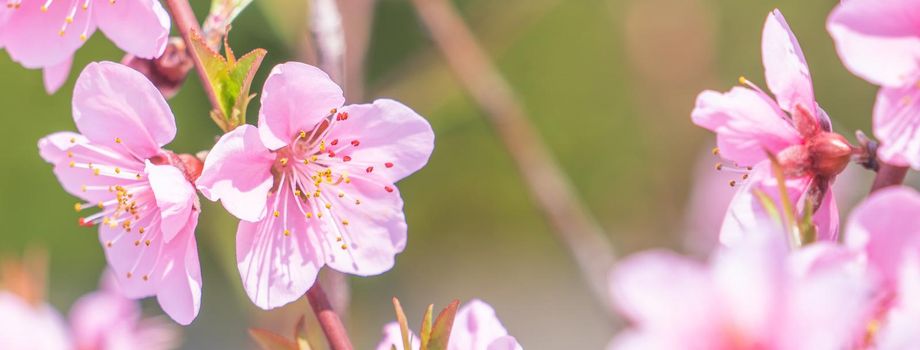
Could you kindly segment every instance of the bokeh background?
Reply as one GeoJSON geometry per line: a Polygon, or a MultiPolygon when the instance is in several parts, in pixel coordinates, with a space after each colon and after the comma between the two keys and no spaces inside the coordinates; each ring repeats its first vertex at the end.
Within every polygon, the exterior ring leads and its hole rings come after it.
{"type": "MultiPolygon", "coordinates": [[[[712,135],[691,125],[689,118],[696,94],[703,89],[728,90],[741,74],[764,87],[760,53],[760,35],[767,12],[780,7],[798,37],[811,67],[817,98],[835,121],[835,128],[851,139],[855,129],[869,130],[875,88],[848,73],[838,60],[824,22],[835,1],[627,0],[459,0],[454,3],[513,88],[529,118],[574,185],[574,189],[603,228],[619,256],[643,249],[662,247],[700,254],[710,245],[726,197],[732,193],[725,176],[712,170],[712,135]]],[[[533,202],[511,158],[481,110],[459,85],[407,0],[378,0],[370,16],[353,18],[371,29],[363,72],[351,78],[364,87],[362,101],[384,96],[401,100],[428,118],[437,134],[435,151],[427,168],[399,183],[409,224],[409,245],[391,272],[371,278],[349,278],[352,296],[346,323],[358,349],[369,349],[377,342],[383,325],[394,318],[389,298],[399,296],[414,326],[429,302],[442,308],[453,299],[481,298],[493,305],[507,328],[528,349],[601,349],[623,324],[592,296],[577,267],[533,202]]],[[[40,71],[23,69],[0,52],[0,102],[3,124],[0,128],[0,255],[17,256],[27,247],[45,247],[51,254],[49,299],[64,313],[78,296],[94,289],[105,262],[93,228],[78,228],[72,206],[75,200],[61,189],[48,166],[37,155],[36,140],[54,131],[74,129],[70,111],[70,90],[80,67],[93,60],[120,60],[123,54],[98,32],[77,54],[72,78],[58,94],[49,97],[42,88],[40,71]]],[[[235,266],[233,243],[236,222],[218,206],[203,200],[204,210],[197,234],[204,280],[202,312],[195,323],[185,329],[184,349],[254,348],[245,330],[254,325],[286,333],[302,313],[313,319],[305,302],[270,312],[255,309],[244,295],[235,266]]],[[[272,65],[301,57],[306,10],[303,0],[258,0],[235,22],[230,41],[238,54],[260,46],[269,52],[252,91],[257,92],[272,65]]],[[[170,149],[187,154],[210,148],[219,132],[207,115],[209,107],[194,74],[171,103],[180,130],[170,149]]],[[[856,195],[864,194],[862,169],[849,169],[846,182],[856,195]]],[[[204,17],[209,1],[192,1],[198,15],[204,17]]],[[[154,301],[144,303],[150,314],[160,313],[154,301]]],[[[259,103],[252,103],[251,120],[259,103]]],[[[340,0],[344,3],[372,0],[340,0]]]]}

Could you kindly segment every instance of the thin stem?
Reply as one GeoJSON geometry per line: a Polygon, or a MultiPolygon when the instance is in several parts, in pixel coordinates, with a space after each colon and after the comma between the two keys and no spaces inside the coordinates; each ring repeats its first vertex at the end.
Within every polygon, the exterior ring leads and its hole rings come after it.
{"type": "Polygon", "coordinates": [[[213,109],[218,111],[222,110],[214,88],[210,83],[201,58],[193,47],[193,37],[200,36],[202,32],[194,13],[187,0],[166,0],[167,6],[186,45],[189,55],[191,56],[203,89],[209,100],[213,109]]]}
{"type": "Polygon", "coordinates": [[[898,185],[904,181],[908,169],[907,167],[895,166],[879,161],[879,169],[870,191],[874,193],[879,190],[886,187],[898,185]]]}
{"type": "Polygon", "coordinates": [[[467,92],[486,113],[493,127],[497,132],[529,188],[531,196],[546,217],[561,241],[566,244],[599,302],[609,307],[606,276],[614,261],[613,250],[604,232],[575,194],[572,186],[542,140],[510,86],[489,58],[455,8],[446,0],[412,0],[415,8],[456,77],[467,92]]]}
{"type": "Polygon", "coordinates": [[[352,350],[353,347],[349,338],[347,332],[338,315],[332,308],[330,303],[324,291],[319,283],[315,283],[312,288],[307,291],[306,296],[327,339],[331,350],[352,350]]]}

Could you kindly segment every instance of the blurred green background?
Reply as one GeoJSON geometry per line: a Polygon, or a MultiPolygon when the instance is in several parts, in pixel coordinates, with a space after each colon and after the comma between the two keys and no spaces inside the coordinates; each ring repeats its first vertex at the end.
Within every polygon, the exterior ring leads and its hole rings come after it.
{"type": "MultiPolygon", "coordinates": [[[[454,2],[516,92],[534,124],[621,256],[651,246],[684,249],[685,213],[687,199],[695,180],[693,172],[702,151],[712,146],[712,136],[689,123],[695,96],[702,89],[728,90],[741,74],[764,87],[760,53],[760,32],[768,10],[780,7],[797,35],[810,64],[818,99],[834,120],[836,129],[851,138],[855,129],[869,130],[875,88],[849,74],[840,64],[824,23],[835,1],[632,0],[465,0],[454,2]]],[[[528,349],[600,349],[610,340],[619,322],[594,300],[574,263],[531,201],[509,155],[479,109],[459,86],[406,0],[380,0],[376,4],[366,61],[365,100],[383,96],[401,100],[428,118],[438,137],[429,166],[400,183],[409,225],[409,244],[392,271],[372,278],[350,278],[352,297],[347,324],[358,349],[368,349],[377,343],[382,326],[394,318],[389,298],[400,297],[413,325],[419,324],[424,307],[431,302],[442,308],[452,299],[481,298],[494,306],[507,329],[528,349]]],[[[48,166],[37,156],[36,140],[54,131],[75,129],[70,115],[70,90],[80,67],[93,60],[121,60],[122,53],[98,32],[77,54],[71,80],[56,95],[48,97],[42,87],[40,71],[24,69],[0,52],[0,99],[5,124],[0,129],[0,199],[0,254],[17,256],[28,246],[42,246],[51,252],[50,301],[64,313],[79,295],[93,290],[105,262],[93,228],[78,228],[72,206],[75,200],[61,189],[48,166]]],[[[197,234],[204,282],[201,315],[185,332],[184,349],[253,348],[245,328],[256,325],[288,334],[297,317],[310,311],[302,301],[272,313],[255,309],[242,293],[232,245],[236,222],[218,206],[203,199],[204,210],[197,234]]],[[[258,0],[235,22],[230,42],[238,54],[260,46],[270,52],[252,90],[256,93],[273,64],[298,59],[297,32],[278,32],[305,13],[299,0],[258,0]]],[[[171,103],[180,130],[170,149],[187,154],[209,148],[219,131],[208,118],[209,107],[194,74],[171,103]]],[[[209,1],[192,1],[198,15],[204,16],[209,1]]],[[[146,301],[150,313],[160,313],[154,302],[146,301]]]]}

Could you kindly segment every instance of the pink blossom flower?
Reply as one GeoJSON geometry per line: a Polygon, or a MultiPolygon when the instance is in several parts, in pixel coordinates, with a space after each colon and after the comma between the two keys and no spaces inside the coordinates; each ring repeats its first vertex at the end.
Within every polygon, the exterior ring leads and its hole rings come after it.
{"type": "Polygon", "coordinates": [[[43,350],[55,350],[70,349],[72,345],[68,330],[62,317],[54,308],[43,302],[31,303],[17,295],[0,289],[0,349],[43,350]]]}
{"type": "Polygon", "coordinates": [[[901,349],[915,347],[920,341],[916,331],[916,323],[920,318],[920,270],[920,218],[917,214],[920,210],[920,195],[914,190],[907,187],[891,187],[874,193],[854,210],[847,225],[846,244],[862,254],[870,270],[882,277],[882,287],[879,293],[880,304],[876,312],[875,339],[879,349],[901,349]]]}
{"type": "Polygon", "coordinates": [[[39,141],[39,149],[43,158],[54,165],[54,172],[65,190],[86,202],[74,205],[77,211],[96,208],[98,212],[79,219],[81,225],[90,226],[99,223],[99,237],[109,264],[116,274],[122,290],[128,297],[137,298],[156,295],[163,310],[179,323],[189,324],[199,311],[201,280],[194,232],[199,214],[198,200],[193,186],[195,158],[178,155],[161,148],[173,139],[176,131],[175,120],[166,102],[154,86],[140,73],[119,64],[104,62],[89,64],[78,78],[73,95],[74,121],[80,133],[62,132],[49,135],[39,141]]]}
{"type": "Polygon", "coordinates": [[[170,29],[170,18],[158,0],[80,0],[67,1],[59,0],[7,0],[6,7],[0,7],[0,48],[5,48],[13,60],[28,68],[43,68],[45,87],[50,94],[56,91],[65,81],[69,72],[73,55],[94,32],[97,27],[120,48],[138,57],[155,58],[162,54],[166,46],[170,29]]]}
{"type": "Polygon", "coordinates": [[[873,120],[875,134],[881,142],[877,155],[885,162],[920,169],[920,102],[920,56],[920,0],[886,0],[882,1],[844,1],[835,8],[828,19],[827,27],[835,41],[838,53],[846,67],[856,75],[874,84],[882,86],[877,97],[873,120]]]}
{"type": "MultiPolygon", "coordinates": [[[[448,344],[448,350],[523,350],[513,336],[510,336],[496,315],[494,309],[486,303],[475,298],[460,308],[455,317],[448,344]]],[[[391,322],[384,327],[384,337],[378,345],[376,350],[390,350],[393,346],[398,350],[404,350],[399,323],[391,322]]],[[[410,334],[411,342],[413,349],[418,349],[420,345],[418,338],[415,334],[410,334]]]]}
{"type": "Polygon", "coordinates": [[[706,265],[665,251],[644,252],[623,260],[611,274],[611,289],[614,302],[624,316],[632,322],[633,327],[619,334],[610,345],[609,349],[834,349],[849,348],[862,335],[872,304],[873,280],[859,270],[847,268],[851,259],[841,247],[830,243],[820,242],[791,253],[776,231],[747,232],[733,247],[721,247],[706,265]]]}
{"type": "Polygon", "coordinates": [[[142,347],[143,349],[162,350],[177,348],[178,343],[178,331],[162,319],[154,318],[142,318],[140,305],[136,302],[123,297],[112,274],[105,273],[101,287],[98,291],[82,296],[72,307],[69,315],[73,341],[77,350],[115,350],[142,347]]]}
{"type": "Polygon", "coordinates": [[[371,104],[344,106],[342,90],[317,68],[299,63],[287,63],[275,67],[267,78],[262,92],[258,126],[243,125],[221,137],[208,156],[197,185],[206,198],[220,201],[229,212],[241,219],[237,234],[237,259],[245,290],[254,303],[264,309],[278,307],[301,297],[313,284],[319,269],[325,265],[342,272],[363,276],[383,273],[394,265],[395,255],[405,248],[407,229],[400,196],[393,183],[421,168],[427,161],[433,149],[433,133],[428,123],[408,107],[391,100],[378,100],[371,104]]]}
{"type": "Polygon", "coordinates": [[[732,168],[744,173],[747,180],[732,200],[724,222],[720,239],[725,244],[730,244],[739,238],[734,234],[747,231],[742,226],[755,224],[753,213],[764,210],[752,192],[759,190],[774,196],[778,194],[776,181],[772,176],[768,153],[775,154],[783,167],[791,200],[801,208],[805,200],[811,201],[817,211],[815,217],[819,240],[836,240],[839,221],[836,205],[830,185],[837,174],[845,168],[853,149],[842,136],[831,132],[830,121],[826,114],[815,101],[810,74],[799,44],[779,10],[774,10],[767,18],[763,32],[762,49],[767,85],[774,94],[775,100],[752,83],[742,78],[743,86],[734,88],[726,93],[705,90],[699,95],[692,116],[692,122],[717,133],[718,154],[733,164],[717,166],[726,169],[732,168]]]}

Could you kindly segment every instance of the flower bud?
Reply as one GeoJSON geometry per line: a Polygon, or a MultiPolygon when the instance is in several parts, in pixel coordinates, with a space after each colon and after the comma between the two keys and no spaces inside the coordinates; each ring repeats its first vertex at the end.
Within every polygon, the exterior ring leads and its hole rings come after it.
{"type": "Polygon", "coordinates": [[[122,61],[122,63],[140,72],[148,78],[167,99],[174,96],[182,85],[188,73],[195,66],[190,55],[189,55],[185,44],[181,38],[175,37],[170,39],[163,55],[155,59],[144,59],[136,57],[132,55],[126,55],[122,61]]]}
{"type": "Polygon", "coordinates": [[[812,169],[816,175],[820,175],[828,177],[832,177],[843,171],[848,164],[854,151],[853,148],[844,137],[838,134],[829,132],[821,132],[809,141],[808,145],[808,149],[812,159],[812,169]]]}

